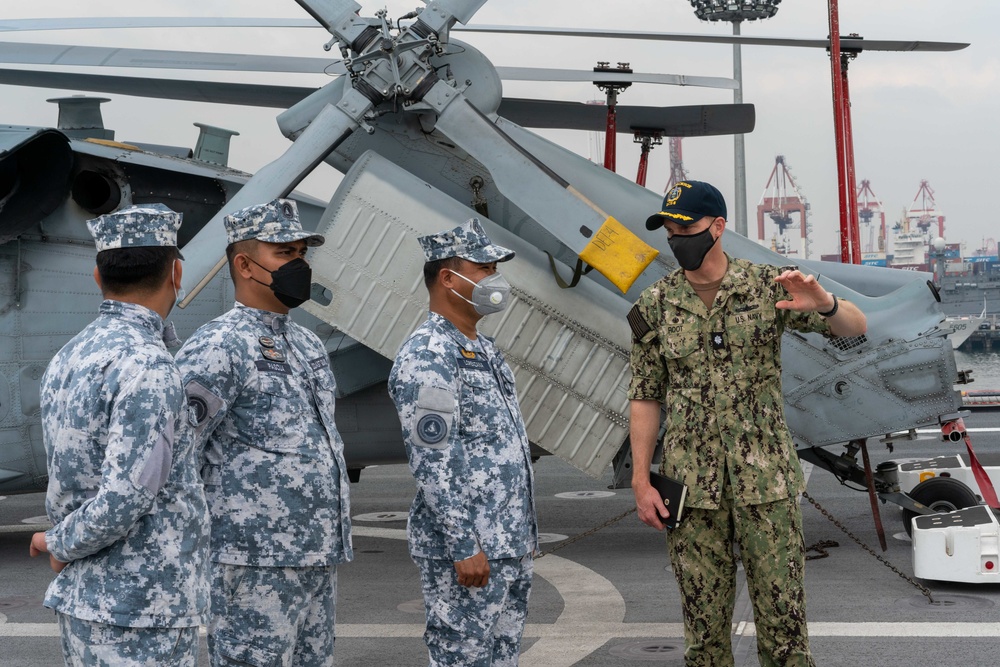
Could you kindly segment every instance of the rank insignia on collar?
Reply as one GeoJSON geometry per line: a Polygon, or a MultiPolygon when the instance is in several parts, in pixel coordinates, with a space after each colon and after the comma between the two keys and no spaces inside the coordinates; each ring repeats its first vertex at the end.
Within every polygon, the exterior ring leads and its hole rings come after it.
{"type": "Polygon", "coordinates": [[[275,347],[275,342],[273,338],[266,336],[260,336],[258,340],[262,348],[270,349],[275,347]]]}
{"type": "Polygon", "coordinates": [[[280,362],[285,360],[284,355],[280,352],[274,349],[268,348],[262,348],[261,352],[264,357],[270,360],[280,362]]]}
{"type": "Polygon", "coordinates": [[[462,356],[468,359],[473,359],[476,357],[476,353],[473,351],[465,350],[464,347],[461,351],[462,356]]]}
{"type": "Polygon", "coordinates": [[[711,344],[714,350],[718,350],[725,349],[724,337],[722,332],[713,332],[711,335],[711,344]]]}

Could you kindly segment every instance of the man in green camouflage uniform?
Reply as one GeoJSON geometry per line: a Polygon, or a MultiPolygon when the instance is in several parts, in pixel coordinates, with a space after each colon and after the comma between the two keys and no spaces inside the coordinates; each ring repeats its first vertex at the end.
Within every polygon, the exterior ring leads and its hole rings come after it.
{"type": "Polygon", "coordinates": [[[725,228],[726,206],[720,192],[706,182],[681,182],[667,193],[661,211],[648,218],[647,229],[666,228],[672,250],[681,267],[645,290],[627,317],[633,333],[630,430],[635,473],[632,482],[640,520],[662,531],[668,511],[647,477],[659,430],[662,403],[668,405],[661,472],[684,482],[689,488],[682,521],[666,537],[684,609],[686,666],[733,666],[731,642],[737,561],[732,544],[738,544],[753,604],[760,666],[812,666],[805,621],[804,550],[800,509],[796,497],[805,487],[793,442],[784,421],[779,340],[786,329],[837,336],[859,336],[867,330],[864,315],[854,306],[827,293],[811,275],[729,257],[718,242],[725,228]]]}

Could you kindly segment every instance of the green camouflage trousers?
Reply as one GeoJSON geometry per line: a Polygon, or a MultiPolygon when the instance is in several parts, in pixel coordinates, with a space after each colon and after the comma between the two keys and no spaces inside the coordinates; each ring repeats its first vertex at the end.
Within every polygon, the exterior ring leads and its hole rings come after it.
{"type": "Polygon", "coordinates": [[[731,499],[725,498],[717,510],[689,508],[677,528],[667,531],[668,550],[682,599],[685,631],[685,664],[689,667],[732,667],[732,619],[735,601],[737,562],[742,559],[754,612],[760,667],[815,667],[809,651],[805,614],[804,569],[804,544],[800,506],[795,497],[759,505],[733,507],[731,499]],[[740,557],[734,556],[733,543],[739,546],[740,557]]]}

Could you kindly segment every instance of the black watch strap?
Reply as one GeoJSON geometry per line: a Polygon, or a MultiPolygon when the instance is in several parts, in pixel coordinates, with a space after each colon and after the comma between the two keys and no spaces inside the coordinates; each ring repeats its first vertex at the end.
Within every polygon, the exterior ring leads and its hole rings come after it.
{"type": "Polygon", "coordinates": [[[818,312],[819,315],[824,318],[829,318],[833,316],[837,313],[839,306],[839,302],[835,294],[830,294],[833,298],[833,307],[829,311],[825,312],[818,312]]]}

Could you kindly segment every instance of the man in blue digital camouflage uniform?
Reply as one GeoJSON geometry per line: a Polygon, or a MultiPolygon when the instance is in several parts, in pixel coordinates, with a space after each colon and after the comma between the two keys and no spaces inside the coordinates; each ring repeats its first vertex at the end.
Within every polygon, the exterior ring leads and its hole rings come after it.
{"type": "Polygon", "coordinates": [[[456,228],[418,239],[425,255],[424,280],[430,294],[430,316],[401,347],[389,377],[388,388],[399,413],[405,445],[417,487],[408,522],[408,539],[411,556],[420,569],[426,612],[426,640],[431,666],[509,667],[517,664],[530,589],[537,538],[530,450],[515,390],[513,374],[493,340],[477,333],[478,320],[506,308],[511,288],[497,271],[496,264],[513,259],[514,252],[491,243],[477,218],[456,228]]]}
{"type": "Polygon", "coordinates": [[[782,332],[790,329],[836,336],[857,336],[866,332],[866,318],[856,306],[827,292],[812,275],[727,256],[720,242],[727,221],[723,195],[711,184],[685,180],[666,193],[661,210],[647,219],[647,229],[666,228],[669,246],[681,268],[646,288],[627,317],[632,333],[630,404],[630,435],[634,466],[632,485],[641,521],[662,531],[668,510],[650,484],[649,471],[665,402],[667,408],[661,472],[684,482],[689,488],[682,521],[666,534],[670,559],[680,592],[684,614],[686,666],[733,667],[731,640],[737,561],[742,560],[754,611],[760,667],[811,667],[805,612],[804,555],[801,514],[796,495],[805,488],[793,441],[784,420],[780,354],[782,332]]]}
{"type": "Polygon", "coordinates": [[[181,263],[175,240],[182,217],[159,204],[125,209],[87,222],[98,251],[95,278],[104,296],[99,317],[64,346],[51,361],[41,381],[43,436],[47,453],[49,480],[46,504],[52,528],[31,538],[31,556],[47,552],[57,576],[48,589],[44,605],[57,611],[66,665],[78,666],[195,666],[197,658],[198,626],[205,622],[208,603],[207,561],[208,515],[180,375],[166,347],[172,328],[163,326],[181,283],[181,263]]]}
{"type": "Polygon", "coordinates": [[[352,559],[348,480],[341,439],[334,422],[335,382],[325,347],[314,333],[291,321],[288,312],[310,298],[311,271],[305,259],[307,247],[322,245],[323,237],[302,230],[294,201],[280,199],[243,209],[224,217],[228,238],[227,255],[237,301],[235,308],[198,329],[179,352],[177,360],[196,419],[198,439],[204,446],[203,476],[211,512],[212,608],[209,641],[213,665],[276,665],[301,667],[333,664],[337,565],[352,559]]]}

